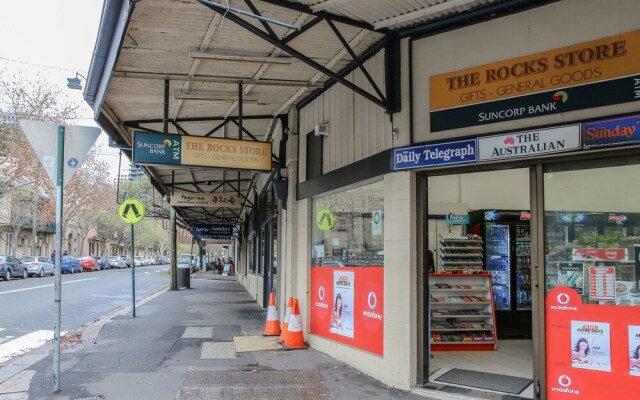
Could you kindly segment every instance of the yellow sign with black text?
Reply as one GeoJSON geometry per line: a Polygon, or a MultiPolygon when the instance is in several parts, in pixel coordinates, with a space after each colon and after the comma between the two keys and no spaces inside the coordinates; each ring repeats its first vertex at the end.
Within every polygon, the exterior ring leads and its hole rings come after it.
{"type": "Polygon", "coordinates": [[[272,165],[272,142],[245,141],[226,139],[214,139],[206,137],[188,136],[182,136],[182,164],[198,166],[208,166],[220,168],[252,170],[259,171],[271,171],[272,165]]]}
{"type": "MultiPolygon", "coordinates": [[[[640,30],[564,47],[549,51],[433,76],[429,78],[430,111],[435,111],[505,99],[563,88],[610,80],[640,73],[640,30]]],[[[566,102],[566,92],[558,91],[554,96],[553,101],[566,102]]]]}
{"type": "Polygon", "coordinates": [[[128,198],[120,205],[118,210],[118,214],[122,220],[126,223],[130,224],[134,224],[142,220],[144,216],[145,209],[142,203],[138,200],[134,198],[128,198]]]}

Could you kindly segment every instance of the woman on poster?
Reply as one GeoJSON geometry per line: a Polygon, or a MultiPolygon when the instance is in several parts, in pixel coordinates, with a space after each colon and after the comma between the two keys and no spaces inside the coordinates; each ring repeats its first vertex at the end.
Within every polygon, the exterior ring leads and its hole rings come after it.
{"type": "Polygon", "coordinates": [[[630,365],[630,370],[633,371],[640,371],[640,345],[638,345],[636,349],[632,353],[629,361],[630,365]]]}
{"type": "Polygon", "coordinates": [[[593,362],[593,358],[590,352],[590,348],[588,342],[585,338],[580,338],[577,342],[575,346],[572,351],[572,363],[583,364],[587,364],[591,365],[593,362]]]}
{"type": "Polygon", "coordinates": [[[331,324],[331,328],[340,329],[342,329],[343,322],[342,321],[342,298],[340,294],[337,294],[334,304],[334,308],[332,312],[331,324]]]}

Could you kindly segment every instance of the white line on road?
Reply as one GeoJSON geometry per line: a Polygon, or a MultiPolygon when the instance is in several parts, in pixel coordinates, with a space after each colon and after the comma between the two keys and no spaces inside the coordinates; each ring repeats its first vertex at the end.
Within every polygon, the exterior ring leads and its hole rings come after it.
{"type": "MultiPolygon", "coordinates": [[[[48,341],[53,339],[53,331],[47,330],[38,330],[25,335],[4,344],[0,346],[0,364],[18,355],[23,354],[35,348],[39,347],[48,341]]],[[[61,332],[62,337],[67,332],[61,332]]]]}
{"type": "Polygon", "coordinates": [[[144,272],[145,274],[150,275],[152,274],[149,272],[144,272]]]}
{"type": "MultiPolygon", "coordinates": [[[[55,284],[50,284],[48,285],[44,285],[27,288],[11,290],[9,291],[0,292],[0,295],[8,294],[13,293],[31,290],[49,287],[53,287],[54,285],[55,284]]],[[[98,278],[88,278],[86,279],[82,279],[71,281],[66,282],[62,282],[62,285],[74,283],[100,279],[98,278]]]]}

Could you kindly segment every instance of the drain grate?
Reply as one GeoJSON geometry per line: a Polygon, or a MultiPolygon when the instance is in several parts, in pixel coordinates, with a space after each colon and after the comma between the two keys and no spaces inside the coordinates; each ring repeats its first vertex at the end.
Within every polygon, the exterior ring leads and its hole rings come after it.
{"type": "Polygon", "coordinates": [[[322,375],[318,371],[313,370],[309,371],[190,371],[186,373],[184,382],[178,400],[207,400],[211,399],[222,400],[281,400],[285,399],[310,400],[333,400],[332,396],[324,382],[322,375]]]}

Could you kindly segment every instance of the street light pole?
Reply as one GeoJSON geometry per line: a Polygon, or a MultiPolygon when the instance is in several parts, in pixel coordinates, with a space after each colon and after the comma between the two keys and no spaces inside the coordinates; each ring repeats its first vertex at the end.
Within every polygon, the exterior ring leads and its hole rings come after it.
{"type": "Polygon", "coordinates": [[[58,129],[57,163],[56,198],[56,232],[55,255],[55,294],[54,339],[53,370],[53,392],[57,394],[60,390],[60,341],[61,319],[61,260],[62,238],[63,185],[64,161],[64,148],[65,126],[61,125],[58,129]]]}
{"type": "Polygon", "coordinates": [[[39,199],[39,195],[37,185],[34,191],[33,205],[32,224],[32,244],[31,255],[36,257],[37,239],[37,215],[39,199]]]}

